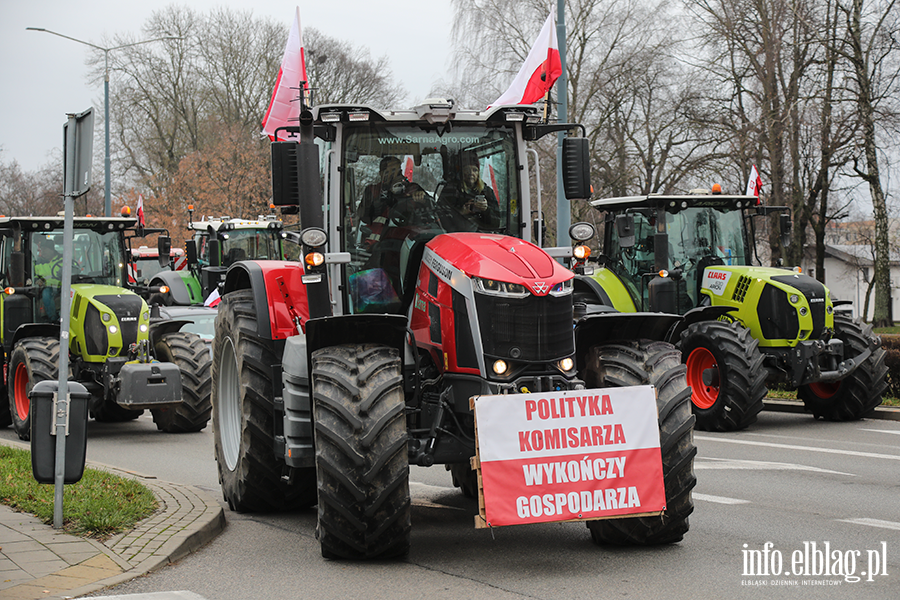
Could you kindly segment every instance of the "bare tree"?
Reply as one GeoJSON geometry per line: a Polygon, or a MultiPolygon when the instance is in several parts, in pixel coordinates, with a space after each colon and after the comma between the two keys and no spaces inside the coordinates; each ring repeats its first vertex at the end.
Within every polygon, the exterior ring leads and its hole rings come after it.
{"type": "Polygon", "coordinates": [[[405,98],[406,92],[400,85],[394,82],[388,59],[384,57],[373,60],[365,47],[355,47],[351,44],[325,35],[315,29],[310,28],[304,31],[304,43],[306,47],[307,71],[316,104],[341,103],[363,103],[377,107],[394,107],[405,98]]]}
{"type": "Polygon", "coordinates": [[[862,0],[852,0],[839,6],[846,20],[848,50],[847,57],[853,68],[857,106],[862,134],[860,144],[865,165],[854,165],[854,173],[868,184],[875,215],[874,274],[875,301],[873,323],[877,328],[893,325],[891,293],[887,203],[882,185],[878,153],[877,118],[896,108],[896,100],[898,76],[897,54],[900,49],[900,17],[896,13],[896,0],[889,0],[867,4],[862,0]]]}

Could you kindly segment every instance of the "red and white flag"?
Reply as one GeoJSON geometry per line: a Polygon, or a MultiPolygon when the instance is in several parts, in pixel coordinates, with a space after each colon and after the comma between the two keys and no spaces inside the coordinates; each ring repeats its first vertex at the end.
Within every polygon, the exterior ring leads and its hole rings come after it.
{"type": "Polygon", "coordinates": [[[748,181],[747,186],[746,195],[753,195],[759,198],[762,187],[762,181],[758,171],[756,165],[753,165],[748,181]]]}
{"type": "Polygon", "coordinates": [[[203,306],[209,307],[216,308],[221,301],[221,297],[217,287],[211,293],[205,301],[203,306]]]}
{"type": "Polygon", "coordinates": [[[297,7],[294,21],[287,42],[270,104],[262,123],[262,131],[273,141],[275,137],[275,130],[280,127],[297,126],[300,110],[300,104],[297,100],[299,84],[303,81],[304,100],[309,89],[300,24],[299,7],[297,7]]]}
{"type": "Polygon", "coordinates": [[[145,219],[143,207],[143,201],[142,194],[139,194],[137,205],[137,212],[138,226],[142,228],[145,227],[145,219]]]}
{"type": "Polygon", "coordinates": [[[558,41],[553,13],[551,12],[543,26],[523,65],[510,86],[491,106],[522,104],[533,104],[541,100],[562,73],[558,41]]]}

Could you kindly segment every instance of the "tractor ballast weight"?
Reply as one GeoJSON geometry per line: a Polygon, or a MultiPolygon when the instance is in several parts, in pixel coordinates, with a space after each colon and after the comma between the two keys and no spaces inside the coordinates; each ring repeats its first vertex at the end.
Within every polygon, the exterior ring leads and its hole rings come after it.
{"type": "MultiPolygon", "coordinates": [[[[305,111],[297,129],[301,141],[273,143],[273,202],[282,207],[298,206],[303,230],[295,237],[302,250],[300,262],[242,261],[228,267],[216,324],[212,390],[216,456],[223,493],[233,511],[266,511],[318,505],[318,536],[325,557],[361,559],[403,555],[408,551],[410,522],[409,465],[445,465],[457,487],[473,498],[479,490],[469,461],[475,452],[472,396],[651,384],[657,386],[667,501],[666,515],[586,522],[597,543],[646,544],[677,542],[687,532],[694,478],[689,395],[677,349],[661,339],[680,320],[676,315],[587,313],[576,321],[572,272],[553,259],[572,257],[573,248],[543,249],[532,243],[531,214],[538,206],[530,182],[525,141],[578,126],[541,124],[535,106],[496,107],[486,111],[461,111],[452,101],[434,100],[410,110],[382,111],[366,106],[324,105],[305,111]]],[[[588,196],[586,144],[566,143],[566,189],[588,196]]]]}
{"type": "Polygon", "coordinates": [[[744,428],[756,420],[769,384],[781,384],[794,389],[814,416],[834,420],[861,419],[879,405],[887,382],[884,352],[870,327],[835,310],[841,305],[824,285],[797,269],[754,266],[754,218],[778,212],[781,239],[789,240],[791,224],[787,208],[760,205],[755,196],[711,194],[702,190],[688,195],[652,195],[594,200],[593,206],[606,214],[606,230],[599,268],[592,273],[592,284],[581,287],[586,295],[622,311],[647,310],[684,314],[685,322],[674,328],[667,339],[681,347],[699,428],[723,431],[744,428]]]}
{"type": "MultiPolygon", "coordinates": [[[[0,300],[2,314],[3,386],[9,398],[0,411],[0,426],[13,424],[19,437],[27,440],[30,434],[31,404],[27,393],[40,381],[56,381],[61,339],[68,343],[70,379],[81,384],[91,396],[88,407],[95,420],[122,421],[138,417],[144,409],[150,409],[158,428],[167,432],[200,431],[209,420],[210,356],[200,337],[179,331],[183,324],[164,320],[152,312],[142,297],[153,293],[153,288],[128,281],[127,258],[131,238],[161,231],[135,228],[136,219],[75,217],[69,332],[60,337],[59,296],[63,217],[1,217],[2,244],[0,270],[8,274],[0,300]]],[[[167,263],[169,255],[168,236],[161,235],[157,253],[167,263]]]]}

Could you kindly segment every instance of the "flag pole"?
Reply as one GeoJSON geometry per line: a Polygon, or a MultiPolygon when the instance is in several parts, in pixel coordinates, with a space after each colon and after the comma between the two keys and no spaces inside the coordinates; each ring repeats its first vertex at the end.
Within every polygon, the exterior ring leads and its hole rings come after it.
{"type": "MultiPolygon", "coordinates": [[[[557,81],[558,90],[557,99],[557,115],[559,123],[567,123],[567,88],[566,53],[565,0],[557,0],[557,34],[561,66],[561,73],[557,81]]],[[[568,231],[571,221],[571,210],[569,201],[565,197],[565,193],[562,179],[563,165],[562,149],[565,132],[558,132],[557,162],[557,235],[556,246],[570,245],[571,241],[568,236],[568,231]]]]}

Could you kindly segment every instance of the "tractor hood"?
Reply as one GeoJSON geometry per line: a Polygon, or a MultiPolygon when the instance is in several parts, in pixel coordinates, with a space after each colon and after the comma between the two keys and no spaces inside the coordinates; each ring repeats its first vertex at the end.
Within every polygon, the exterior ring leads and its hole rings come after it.
{"type": "MultiPolygon", "coordinates": [[[[517,238],[494,234],[466,233],[455,233],[438,235],[426,245],[437,257],[469,276],[524,285],[536,296],[545,296],[553,286],[574,278],[573,273],[551,258],[545,251],[533,244],[517,238]]],[[[440,265],[432,265],[435,269],[439,273],[440,265]]]]}
{"type": "Polygon", "coordinates": [[[72,284],[71,333],[70,349],[89,362],[101,362],[108,357],[126,355],[130,346],[141,339],[147,339],[149,334],[149,311],[146,304],[141,297],[134,293],[119,287],[94,284],[72,284]]]}

